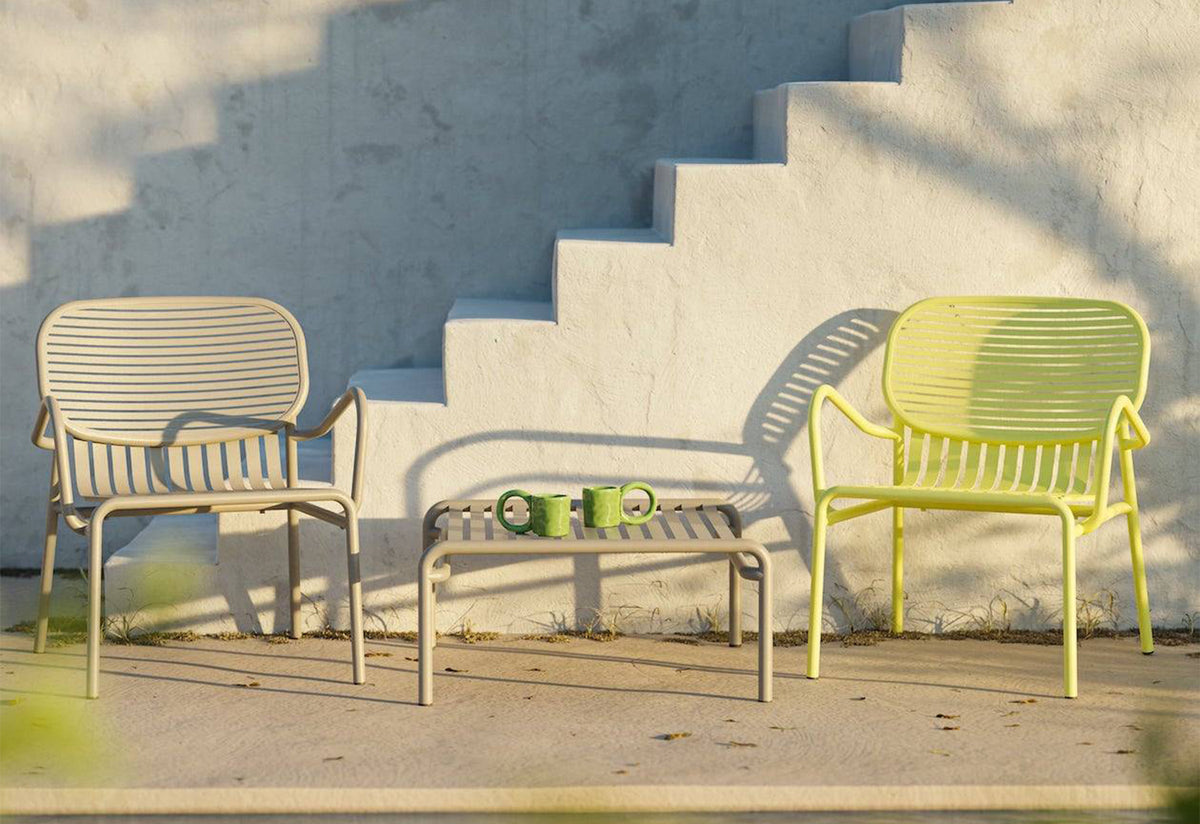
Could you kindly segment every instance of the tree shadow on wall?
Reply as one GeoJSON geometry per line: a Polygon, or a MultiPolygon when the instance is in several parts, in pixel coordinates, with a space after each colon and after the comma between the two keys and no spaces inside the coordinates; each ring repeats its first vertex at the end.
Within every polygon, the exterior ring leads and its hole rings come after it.
{"type": "MultiPolygon", "coordinates": [[[[31,225],[27,279],[3,290],[5,325],[0,398],[7,427],[32,418],[32,342],[39,319],[62,301],[103,296],[163,294],[258,294],[288,306],[303,324],[311,344],[312,400],[301,423],[314,423],[354,371],[365,368],[434,365],[440,360],[443,321],[453,300],[459,296],[547,300],[554,232],[571,227],[634,227],[650,225],[654,162],[662,156],[739,157],[751,153],[753,92],[793,79],[838,79],[845,76],[847,23],[856,15],[892,5],[894,0],[867,0],[729,3],[716,0],[669,4],[442,0],[370,3],[328,18],[293,13],[286,25],[315,27],[315,53],[272,75],[257,66],[244,81],[148,79],[135,108],[114,100],[77,139],[83,154],[71,159],[129,172],[129,205],[91,217],[31,225]],[[199,144],[155,153],[141,148],[161,139],[180,145],[186,113],[211,110],[216,135],[199,144]]],[[[16,541],[34,543],[41,519],[20,484],[5,483],[6,552],[16,541]]],[[[9,478],[42,473],[43,460],[20,435],[0,440],[0,462],[9,478]]],[[[225,38],[268,37],[272,17],[231,13],[212,24],[225,38]]],[[[5,211],[21,214],[33,194],[0,185],[5,211]]],[[[125,16],[144,20],[147,36],[160,36],[158,20],[135,9],[125,16]]],[[[79,546],[67,535],[59,555],[65,563],[79,546]]]]}

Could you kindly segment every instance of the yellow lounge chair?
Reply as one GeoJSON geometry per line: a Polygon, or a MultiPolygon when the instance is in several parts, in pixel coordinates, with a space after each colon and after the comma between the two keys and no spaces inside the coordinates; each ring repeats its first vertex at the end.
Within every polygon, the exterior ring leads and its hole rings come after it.
{"type": "Polygon", "coordinates": [[[1153,647],[1132,455],[1151,439],[1137,412],[1145,396],[1150,347],[1146,325],[1133,309],[1113,301],[1025,297],[964,297],[925,299],[901,313],[889,333],[883,373],[884,396],[894,418],[890,428],[870,423],[830,386],[823,385],[813,394],[808,415],[815,505],[807,676],[819,677],[826,526],[889,508],[893,511],[891,631],[903,631],[903,509],[908,508],[1056,515],[1062,521],[1064,694],[1077,697],[1075,537],[1088,534],[1113,517],[1126,516],[1131,553],[1141,648],[1148,655],[1153,647]],[[894,442],[893,484],[877,486],[826,486],[821,450],[820,414],[828,399],[865,434],[894,442]],[[1108,501],[1113,447],[1118,450],[1125,500],[1108,501]],[[863,501],[837,509],[830,506],[840,498],[863,501]]]}
{"type": "Polygon", "coordinates": [[[89,538],[88,585],[87,698],[98,696],[103,522],[113,516],[286,509],[288,516],[291,636],[300,636],[299,513],[330,522],[346,531],[354,683],[365,682],[357,517],[363,477],[366,398],[357,387],[345,393],[315,430],[297,431],[294,424],[309,391],[305,339],[297,321],[279,305],[257,298],[195,297],[82,300],[61,306],[44,319],[37,338],[37,369],[41,404],[32,438],[35,445],[53,451],[35,652],[45,650],[58,518],[89,538]],[[297,442],[323,436],[353,403],[357,413],[357,435],[351,491],[301,485],[297,477],[297,442]]]}

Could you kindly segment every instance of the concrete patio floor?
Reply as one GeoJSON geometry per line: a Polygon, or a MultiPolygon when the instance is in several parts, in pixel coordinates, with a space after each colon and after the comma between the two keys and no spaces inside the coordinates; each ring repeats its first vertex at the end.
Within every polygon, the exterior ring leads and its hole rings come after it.
{"type": "MultiPolygon", "coordinates": [[[[805,647],[777,647],[774,703],[755,702],[755,644],[738,648],[681,638],[631,637],[605,642],[577,638],[561,643],[505,638],[470,644],[444,637],[435,655],[435,705],[416,706],[416,644],[398,639],[368,640],[368,684],[350,684],[349,641],[312,638],[279,644],[266,639],[171,641],[162,646],[103,645],[100,700],[85,702],[83,645],[56,646],[35,657],[28,634],[0,633],[0,738],[3,766],[0,806],[7,812],[324,812],[532,810],[690,810],[1130,808],[1154,805],[1161,797],[1154,786],[1195,775],[1200,759],[1200,662],[1197,645],[1161,646],[1154,656],[1141,656],[1134,638],[1086,640],[1080,646],[1080,699],[1060,699],[1060,647],[963,640],[886,640],[875,646],[824,645],[822,679],[803,678],[805,647]]],[[[0,614],[5,626],[28,617],[35,580],[4,578],[0,614]]],[[[55,610],[72,611],[68,597],[55,610]]]]}
{"type": "Polygon", "coordinates": [[[804,647],[777,648],[774,704],[753,701],[755,649],[630,637],[607,643],[578,639],[559,644],[509,638],[470,644],[449,637],[436,650],[435,706],[417,707],[415,645],[399,640],[368,641],[368,684],[350,684],[349,642],[312,638],[280,644],[259,638],[102,647],[101,699],[82,700],[84,648],[71,644],[33,656],[27,634],[0,634],[0,722],[5,733],[5,807],[17,813],[39,799],[83,804],[118,811],[134,796],[88,791],[63,794],[63,788],[133,788],[161,791],[234,804],[246,788],[305,788],[284,794],[295,801],[320,788],[364,788],[408,791],[408,804],[433,809],[475,808],[500,791],[558,788],[555,804],[609,807],[623,799],[687,809],[690,799],[726,799],[734,808],[768,809],[816,803],[849,806],[941,806],[937,798],[983,799],[974,806],[995,806],[1008,788],[1033,804],[1137,806],[1159,773],[1194,769],[1200,738],[1200,661],[1187,657],[1196,647],[1162,647],[1155,656],[1140,656],[1134,639],[1096,639],[1081,644],[1081,698],[1059,699],[1059,648],[974,641],[886,641],[870,648],[828,645],[819,682],[803,678],[804,647]],[[1170,731],[1169,754],[1146,737],[1154,730],[1170,731]],[[770,787],[769,794],[728,788],[770,787]]]}

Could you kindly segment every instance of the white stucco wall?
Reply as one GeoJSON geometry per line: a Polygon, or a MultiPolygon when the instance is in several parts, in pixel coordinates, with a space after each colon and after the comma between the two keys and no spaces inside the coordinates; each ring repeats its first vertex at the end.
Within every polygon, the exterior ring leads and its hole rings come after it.
{"type": "MultiPolygon", "coordinates": [[[[727,495],[744,508],[749,528],[774,553],[779,628],[803,627],[807,609],[811,501],[805,407],[793,398],[813,365],[873,419],[887,420],[878,386],[883,335],[896,312],[927,294],[1002,293],[1108,296],[1133,304],[1149,324],[1155,349],[1144,415],[1156,439],[1138,458],[1152,607],[1157,624],[1175,624],[1200,606],[1200,543],[1195,505],[1200,463],[1200,311],[1200,114],[1200,11],[1190,0],[1115,5],[1102,0],[1024,0],[1019,3],[919,9],[865,18],[854,28],[852,65],[825,74],[886,82],[790,84],[757,97],[754,135],[742,130],[726,144],[675,143],[635,158],[618,153],[631,167],[673,150],[712,155],[755,146],[764,164],[659,164],[655,188],[622,189],[624,200],[588,200],[623,177],[614,154],[588,148],[622,122],[624,108],[599,111],[548,75],[531,95],[551,94],[557,105],[521,117],[559,134],[535,159],[601,157],[586,175],[565,161],[554,179],[511,159],[455,178],[453,226],[409,209],[407,178],[372,165],[353,174],[363,200],[352,211],[395,256],[438,236],[454,260],[478,239],[462,221],[490,233],[472,258],[498,288],[437,293],[539,298],[496,269],[518,243],[509,221],[538,214],[544,265],[551,228],[635,224],[654,218],[658,233],[563,233],[554,246],[553,321],[456,320],[444,332],[445,375],[393,369],[359,374],[372,398],[368,494],[363,514],[363,562],[370,626],[413,627],[419,517],[439,497],[491,496],[511,486],[574,492],[585,482],[647,479],[667,494],[727,495]],[[860,349],[829,364],[825,340],[846,325],[863,335],[860,349]],[[580,211],[611,201],[605,216],[554,221],[566,208],[552,198],[569,188],[580,211]],[[445,403],[405,400],[429,379],[445,385],[445,403]],[[520,202],[531,174],[541,194],[520,202]],[[414,221],[401,232],[389,209],[414,221]],[[485,195],[507,205],[480,211],[485,195]]],[[[724,609],[725,567],[699,559],[497,559],[460,563],[439,597],[441,629],[462,625],[515,631],[575,624],[600,610],[630,628],[681,629],[724,609]]],[[[343,301],[329,331],[320,331],[322,313],[300,314],[314,339],[378,352],[373,324],[402,336],[397,312],[424,319],[431,352],[444,336],[423,313],[420,290],[367,293],[358,268],[339,282],[313,273],[353,259],[355,223],[346,223],[342,256],[328,250],[294,179],[334,196],[318,158],[347,158],[342,121],[315,115],[301,103],[314,96],[281,92],[260,105],[326,125],[337,152],[279,133],[265,144],[260,177],[251,177],[237,218],[221,215],[224,254],[260,272],[291,259],[312,293],[373,294],[361,322],[343,301]],[[265,243],[249,232],[263,213],[296,223],[265,243]],[[272,151],[292,165],[270,167],[272,151]]],[[[912,513],[906,521],[910,627],[966,626],[1005,606],[1014,625],[1052,625],[1060,605],[1057,527],[1051,519],[912,513]]],[[[286,568],[280,522],[240,515],[221,518],[220,555],[246,587],[223,595],[230,608],[270,631],[281,614],[286,568]]],[[[826,592],[859,595],[868,607],[887,590],[887,515],[832,528],[826,592]]],[[[1120,521],[1080,541],[1079,592],[1088,597],[1114,592],[1123,626],[1133,617],[1127,546],[1120,521]]],[[[338,532],[306,520],[304,566],[313,622],[344,623],[344,569],[338,532]]],[[[886,480],[888,454],[829,414],[826,441],[830,479],[886,480]]],[[[711,135],[748,118],[751,95],[726,87],[654,123],[711,135]]],[[[101,244],[87,241],[66,264],[58,241],[32,244],[28,272],[56,258],[60,279],[101,244]]],[[[465,150],[435,131],[409,174],[423,180],[433,159],[465,150]]],[[[493,127],[513,111],[496,103],[473,133],[522,145],[529,137],[493,127]]],[[[4,334],[26,315],[30,335],[40,312],[11,310],[6,289],[4,334]]],[[[417,3],[386,25],[400,26],[442,6],[417,3]]],[[[5,391],[5,450],[26,435],[10,425],[11,391],[5,391]]],[[[606,71],[628,79],[627,54],[610,50],[606,71]]],[[[757,45],[743,44],[737,70],[757,64],[757,45]]],[[[667,73],[692,91],[691,68],[678,63],[667,73]]],[[[346,477],[345,428],[338,431],[339,477],[346,477]]],[[[166,270],[176,244],[147,258],[166,270]]],[[[135,206],[152,246],[152,210],[135,206]]],[[[35,535],[40,513],[16,513],[35,535]]],[[[362,80],[369,60],[342,70],[362,80]]],[[[225,152],[242,152],[236,125],[225,152]]],[[[371,356],[345,366],[395,363],[371,356]]],[[[12,347],[5,337],[6,386],[12,347]]]]}
{"type": "MultiPolygon", "coordinates": [[[[443,320],[455,296],[548,297],[552,238],[561,227],[647,225],[653,162],[671,154],[737,155],[749,152],[752,92],[794,78],[845,77],[847,22],[856,14],[889,5],[891,0],[570,0],[370,0],[293,0],[277,4],[222,0],[161,4],[120,0],[13,0],[0,5],[0,560],[6,567],[38,564],[46,458],[26,440],[36,405],[32,341],[40,318],[67,299],[129,294],[259,294],[281,301],[299,317],[311,340],[312,421],[358,368],[439,363],[443,320]]],[[[58,562],[69,567],[80,558],[78,539],[64,534],[58,562]]],[[[117,523],[111,544],[130,530],[117,523]]]]}
{"type": "MultiPolygon", "coordinates": [[[[864,19],[853,35],[852,78],[895,82],[792,84],[759,96],[756,142],[765,164],[660,164],[656,235],[562,234],[555,249],[555,323],[473,320],[446,325],[445,404],[403,402],[413,373],[364,373],[357,379],[372,397],[371,465],[363,535],[372,619],[410,629],[421,513],[439,497],[489,497],[509,487],[576,492],[585,482],[647,479],[667,493],[729,496],[744,508],[750,528],[774,553],[778,625],[802,628],[806,616],[812,504],[804,393],[813,375],[836,385],[874,420],[888,420],[879,389],[883,336],[896,312],[927,294],[1013,293],[1108,297],[1131,303],[1148,322],[1155,348],[1144,414],[1156,441],[1137,458],[1154,621],[1174,626],[1200,607],[1200,541],[1197,537],[1200,299],[1200,113],[1200,9],[1189,3],[1029,2],[920,8],[864,19]],[[861,345],[846,357],[821,348],[847,325],[861,332],[861,345]]],[[[598,609],[632,629],[683,629],[724,605],[724,562],[652,558],[461,560],[439,596],[439,624],[516,631],[575,624],[598,609]]],[[[938,629],[996,620],[1019,626],[1054,625],[1061,605],[1058,525],[1052,518],[910,513],[906,523],[910,628],[938,629]]],[[[888,517],[882,514],[831,529],[827,591],[878,605],[887,592],[888,517]]],[[[1096,608],[1098,619],[1129,626],[1133,613],[1126,531],[1119,520],[1080,541],[1079,592],[1086,599],[1116,597],[1116,616],[1096,608]]],[[[826,438],[830,480],[887,481],[888,447],[860,436],[830,413],[826,438]]],[[[342,603],[336,535],[310,549],[312,590],[342,603]]],[[[230,519],[230,548],[264,537],[241,516],[230,519]]]]}

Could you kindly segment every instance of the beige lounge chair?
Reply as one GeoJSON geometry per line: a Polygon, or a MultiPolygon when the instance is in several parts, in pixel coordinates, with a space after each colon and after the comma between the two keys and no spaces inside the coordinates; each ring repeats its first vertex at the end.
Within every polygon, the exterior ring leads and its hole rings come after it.
{"type": "Polygon", "coordinates": [[[291,637],[300,637],[299,515],[304,512],[346,531],[354,683],[365,682],[357,514],[361,500],[364,454],[366,399],[360,389],[347,390],[316,429],[298,431],[294,424],[308,393],[305,338],[295,318],[276,303],[256,298],[208,297],[150,297],[76,301],[57,308],[42,322],[37,339],[37,372],[42,403],[33,432],[34,445],[53,451],[35,652],[45,650],[58,519],[89,538],[88,583],[87,697],[98,697],[103,523],[109,516],[284,510],[288,513],[291,637]],[[297,443],[325,435],[353,403],[358,416],[351,493],[328,487],[303,487],[297,479],[297,443]]]}

